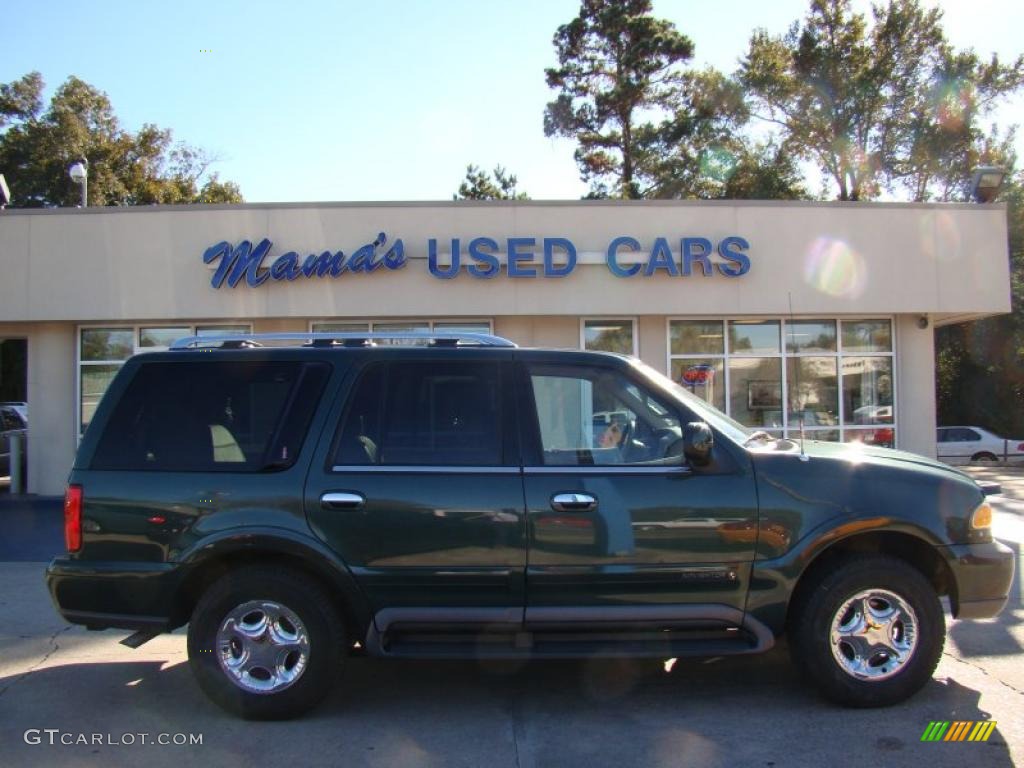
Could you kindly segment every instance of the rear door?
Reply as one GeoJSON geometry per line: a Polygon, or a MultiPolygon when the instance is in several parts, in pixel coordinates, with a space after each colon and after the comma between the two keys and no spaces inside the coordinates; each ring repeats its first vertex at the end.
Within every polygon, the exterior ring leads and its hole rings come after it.
{"type": "Polygon", "coordinates": [[[334,435],[324,441],[311,469],[305,493],[306,513],[314,531],[344,559],[361,585],[375,612],[390,609],[429,623],[426,610],[460,621],[519,625],[522,618],[526,556],[525,523],[510,377],[511,356],[505,351],[461,349],[378,351],[363,357],[333,411],[334,435]]]}

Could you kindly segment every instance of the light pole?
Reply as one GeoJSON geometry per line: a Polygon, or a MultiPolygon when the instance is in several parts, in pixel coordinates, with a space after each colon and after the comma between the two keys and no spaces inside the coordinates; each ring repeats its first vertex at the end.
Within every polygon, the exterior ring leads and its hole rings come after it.
{"type": "Polygon", "coordinates": [[[80,185],[82,189],[81,202],[80,207],[87,208],[88,200],[88,162],[85,158],[72,164],[68,170],[69,175],[73,182],[80,185]]]}

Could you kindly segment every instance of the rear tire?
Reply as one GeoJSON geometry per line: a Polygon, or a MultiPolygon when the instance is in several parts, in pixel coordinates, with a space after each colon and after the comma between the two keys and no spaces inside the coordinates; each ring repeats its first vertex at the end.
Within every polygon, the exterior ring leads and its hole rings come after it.
{"type": "Polygon", "coordinates": [[[979,452],[971,457],[971,462],[988,463],[998,463],[998,457],[994,454],[990,452],[979,452]]]}
{"type": "Polygon", "coordinates": [[[945,637],[945,620],[934,586],[915,568],[902,560],[882,555],[852,555],[834,562],[816,585],[802,592],[791,611],[789,641],[792,660],[828,700],[850,707],[882,707],[903,701],[921,689],[931,678],[942,653],[945,637]]]}
{"type": "Polygon", "coordinates": [[[318,704],[329,692],[341,668],[346,646],[345,632],[337,610],[319,583],[297,571],[279,567],[245,566],[224,574],[203,593],[192,615],[188,632],[188,661],[200,687],[219,707],[247,719],[286,719],[300,715],[318,704]]]}

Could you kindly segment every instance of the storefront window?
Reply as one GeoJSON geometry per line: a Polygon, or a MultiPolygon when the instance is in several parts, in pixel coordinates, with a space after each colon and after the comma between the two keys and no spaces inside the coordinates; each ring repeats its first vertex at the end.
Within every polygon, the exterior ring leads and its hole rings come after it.
{"type": "Polygon", "coordinates": [[[729,321],[729,354],[759,355],[764,354],[777,354],[780,349],[780,324],[779,320],[759,321],[747,321],[729,321]]]}
{"type": "Polygon", "coordinates": [[[831,427],[839,425],[838,388],[836,365],[838,360],[834,357],[792,357],[787,360],[787,385],[789,408],[788,417],[790,428],[798,428],[802,417],[804,427],[831,427]]]}
{"type": "Polygon", "coordinates": [[[849,424],[893,424],[893,414],[892,357],[845,357],[842,364],[844,410],[844,423],[849,424]]]}
{"type": "Polygon", "coordinates": [[[369,323],[325,322],[314,322],[311,326],[311,331],[315,333],[356,333],[369,332],[369,323]]]}
{"type": "Polygon", "coordinates": [[[725,404],[726,386],[724,371],[724,358],[687,358],[685,359],[673,359],[671,365],[671,376],[673,380],[681,384],[694,394],[724,412],[726,408],[725,404]]]}
{"type": "Polygon", "coordinates": [[[692,321],[686,321],[673,321],[670,326],[670,346],[672,355],[683,355],[706,354],[720,355],[724,354],[724,343],[723,320],[707,321],[698,320],[692,321]]]}
{"type": "Polygon", "coordinates": [[[140,329],[139,340],[139,346],[143,348],[164,348],[168,347],[175,341],[182,338],[192,336],[192,331],[190,327],[182,327],[168,328],[144,328],[140,329]]]}
{"type": "Polygon", "coordinates": [[[251,326],[247,325],[206,325],[202,326],[196,326],[196,336],[208,336],[228,334],[247,334],[251,333],[251,326]]]}
{"type": "Polygon", "coordinates": [[[787,353],[808,353],[835,352],[837,348],[836,329],[836,321],[802,320],[795,320],[786,322],[786,341],[787,353]]]}
{"type": "Polygon", "coordinates": [[[132,328],[84,329],[81,335],[81,361],[97,362],[126,359],[132,355],[134,350],[134,332],[132,328]]]}
{"type": "Polygon", "coordinates": [[[669,369],[673,380],[746,425],[789,437],[798,436],[802,425],[808,440],[855,441],[879,445],[895,445],[894,382],[891,320],[838,321],[834,319],[705,320],[678,319],[669,322],[669,369]],[[887,425],[879,429],[862,429],[861,425],[887,425]]]}
{"type": "Polygon", "coordinates": [[[635,353],[633,326],[633,320],[618,320],[586,319],[583,325],[583,341],[585,350],[602,351],[631,355],[635,353]]]}
{"type": "Polygon", "coordinates": [[[777,358],[731,357],[728,364],[730,383],[730,402],[731,416],[738,421],[747,426],[763,428],[783,428],[783,396],[781,360],[777,358]]]}
{"type": "Polygon", "coordinates": [[[842,336],[843,352],[848,353],[892,352],[892,339],[891,324],[889,320],[873,321],[842,321],[842,336]]]}

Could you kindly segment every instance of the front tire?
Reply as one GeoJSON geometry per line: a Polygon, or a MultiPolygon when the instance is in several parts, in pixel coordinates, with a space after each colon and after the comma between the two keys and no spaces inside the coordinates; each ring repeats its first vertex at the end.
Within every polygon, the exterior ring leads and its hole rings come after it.
{"type": "Polygon", "coordinates": [[[794,604],[789,627],[792,660],[829,700],[850,707],[878,707],[898,703],[913,695],[928,682],[937,666],[945,640],[945,620],[935,589],[916,568],[896,558],[878,555],[853,555],[834,562],[818,583],[803,592],[794,604]]]}
{"type": "Polygon", "coordinates": [[[330,598],[316,581],[292,569],[261,566],[246,566],[228,572],[203,593],[193,613],[188,630],[188,651],[190,666],[202,691],[223,709],[247,719],[288,719],[308,711],[327,695],[340,670],[346,645],[342,622],[330,598]]]}

